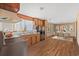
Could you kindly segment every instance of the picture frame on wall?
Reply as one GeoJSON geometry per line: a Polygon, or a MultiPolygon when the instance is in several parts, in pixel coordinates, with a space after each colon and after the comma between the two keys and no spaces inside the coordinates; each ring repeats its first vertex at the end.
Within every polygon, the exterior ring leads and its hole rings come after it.
{"type": "Polygon", "coordinates": [[[60,31],[63,32],[64,30],[64,25],[60,25],[60,31]]]}
{"type": "Polygon", "coordinates": [[[60,26],[58,25],[56,25],[56,31],[59,32],[60,30],[60,26]]]}
{"type": "Polygon", "coordinates": [[[73,31],[73,26],[71,25],[69,25],[69,30],[70,32],[73,31]]]}

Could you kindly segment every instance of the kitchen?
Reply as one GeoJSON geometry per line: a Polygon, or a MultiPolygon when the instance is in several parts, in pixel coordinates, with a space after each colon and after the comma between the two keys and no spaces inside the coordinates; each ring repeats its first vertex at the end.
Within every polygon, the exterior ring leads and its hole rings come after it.
{"type": "Polygon", "coordinates": [[[46,32],[44,30],[46,29],[42,30],[42,26],[44,29],[45,24],[45,20],[44,20],[37,18],[24,15],[23,15],[19,13],[17,13],[19,10],[20,4],[18,3],[14,3],[13,5],[13,3],[11,4],[0,4],[0,9],[1,7],[0,12],[0,28],[1,26],[0,31],[2,33],[1,37],[3,38],[0,39],[1,41],[0,40],[1,44],[0,42],[1,47],[0,45],[1,48],[4,44],[5,47],[7,45],[6,41],[10,41],[12,43],[10,40],[17,39],[17,40],[14,41],[19,41],[18,38],[21,38],[19,39],[23,40],[27,42],[29,47],[43,40],[45,40],[45,33],[42,34],[42,32],[46,32]],[[14,7],[14,4],[16,5],[14,7]],[[6,7],[3,7],[4,6],[6,7]],[[15,9],[12,9],[13,8],[15,9]]]}
{"type": "Polygon", "coordinates": [[[0,55],[3,56],[47,56],[64,55],[77,55],[79,54],[78,49],[79,49],[78,47],[77,30],[78,32],[77,27],[78,29],[77,21],[78,19],[72,16],[78,16],[74,14],[76,12],[73,10],[78,10],[74,7],[78,5],[73,4],[69,4],[68,3],[69,7],[67,7],[67,4],[33,4],[29,3],[31,4],[25,3],[27,4],[15,3],[0,3],[0,55]],[[62,12],[66,7],[69,10],[65,10],[65,12],[62,12]],[[71,5],[73,5],[73,9],[71,12],[71,5]],[[59,11],[57,10],[62,10],[61,12],[59,11]],[[69,14],[65,13],[68,12],[69,12],[69,14]],[[56,6],[57,8],[57,9],[55,8],[56,6]],[[50,6],[52,5],[53,7],[50,6]],[[32,7],[33,6],[35,7],[32,7]]]}

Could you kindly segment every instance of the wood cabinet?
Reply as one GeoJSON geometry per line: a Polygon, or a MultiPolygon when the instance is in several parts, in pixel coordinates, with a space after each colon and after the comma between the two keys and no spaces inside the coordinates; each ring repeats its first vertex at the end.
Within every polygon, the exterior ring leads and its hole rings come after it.
{"type": "Polygon", "coordinates": [[[39,20],[39,26],[43,26],[43,20],[39,20]]]}
{"type": "Polygon", "coordinates": [[[38,23],[39,23],[37,19],[34,19],[35,25],[39,26],[38,25],[38,23]]]}
{"type": "Polygon", "coordinates": [[[23,20],[27,20],[34,21],[32,17],[30,16],[25,15],[18,13],[17,12],[17,16],[23,19],[23,20]]]}
{"type": "Polygon", "coordinates": [[[41,26],[45,26],[45,21],[47,20],[41,20],[43,19],[36,18],[29,16],[18,13],[17,12],[17,16],[26,20],[29,20],[34,21],[35,25],[43,27],[41,26]]]}
{"type": "Polygon", "coordinates": [[[45,22],[45,20],[38,19],[34,19],[36,25],[39,26],[44,26],[45,22]]]}
{"type": "Polygon", "coordinates": [[[0,8],[3,9],[14,12],[18,12],[20,8],[20,4],[18,3],[0,3],[0,8]]]}
{"type": "Polygon", "coordinates": [[[37,35],[37,40],[36,41],[37,43],[40,42],[40,35],[37,35]]]}
{"type": "Polygon", "coordinates": [[[31,46],[39,42],[40,42],[40,35],[38,34],[33,34],[29,35],[25,35],[21,37],[25,37],[23,38],[28,42],[28,46],[31,46]]]}
{"type": "Polygon", "coordinates": [[[33,35],[31,41],[32,39],[32,44],[35,44],[37,39],[37,36],[35,35],[33,35]]]}
{"type": "Polygon", "coordinates": [[[28,46],[31,46],[32,44],[32,37],[28,35],[26,37],[25,35],[25,40],[28,41],[28,46]]]}

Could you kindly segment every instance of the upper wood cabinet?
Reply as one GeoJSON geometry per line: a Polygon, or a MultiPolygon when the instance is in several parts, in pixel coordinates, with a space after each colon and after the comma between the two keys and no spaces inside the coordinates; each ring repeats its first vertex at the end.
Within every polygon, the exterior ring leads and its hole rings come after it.
{"type": "Polygon", "coordinates": [[[44,26],[45,24],[45,20],[38,19],[34,19],[36,25],[39,26],[44,26]]]}
{"type": "Polygon", "coordinates": [[[39,24],[40,26],[44,26],[44,20],[39,20],[39,24]]]}
{"type": "Polygon", "coordinates": [[[3,9],[14,12],[18,12],[20,8],[20,4],[18,3],[0,3],[0,8],[3,9]]]}
{"type": "Polygon", "coordinates": [[[40,20],[36,19],[34,19],[35,25],[40,26],[40,20]]]}
{"type": "Polygon", "coordinates": [[[42,21],[38,19],[38,25],[41,26],[42,26],[42,21]]]}
{"type": "Polygon", "coordinates": [[[18,13],[17,12],[17,16],[25,20],[28,20],[33,21],[33,18],[30,16],[25,15],[18,13]]]}

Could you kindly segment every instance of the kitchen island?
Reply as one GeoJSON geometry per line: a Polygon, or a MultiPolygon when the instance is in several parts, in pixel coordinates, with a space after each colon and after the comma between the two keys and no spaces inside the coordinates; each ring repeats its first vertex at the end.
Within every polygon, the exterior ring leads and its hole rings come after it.
{"type": "MultiPolygon", "coordinates": [[[[28,42],[28,46],[30,46],[36,43],[40,42],[40,34],[36,32],[37,33],[30,32],[32,33],[20,32],[12,32],[12,34],[6,34],[4,35],[4,39],[7,40],[14,38],[21,38],[28,42]],[[10,37],[8,36],[13,35],[10,37]]],[[[4,43],[6,44],[5,41],[4,43]]]]}
{"type": "Polygon", "coordinates": [[[29,43],[28,44],[29,47],[39,42],[40,42],[40,34],[36,33],[38,34],[34,34],[22,35],[21,38],[22,38],[29,43]]]}

